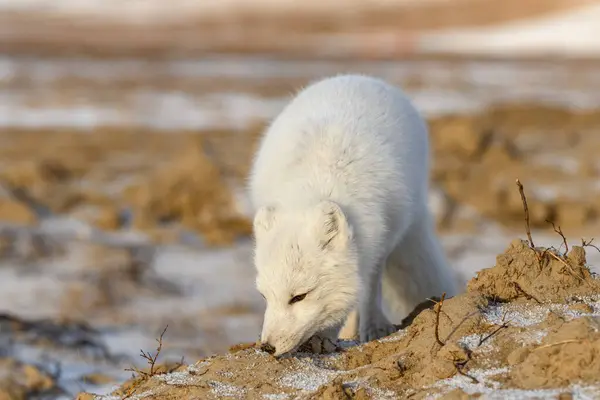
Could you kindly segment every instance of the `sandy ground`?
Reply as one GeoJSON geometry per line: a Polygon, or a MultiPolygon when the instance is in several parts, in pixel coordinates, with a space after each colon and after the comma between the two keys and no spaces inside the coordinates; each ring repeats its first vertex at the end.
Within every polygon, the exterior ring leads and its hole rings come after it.
{"type": "Polygon", "coordinates": [[[206,358],[188,366],[176,366],[168,371],[148,369],[109,396],[79,395],[78,399],[149,398],[170,398],[323,399],[468,398],[598,398],[600,383],[598,375],[600,355],[600,281],[591,275],[586,265],[584,247],[573,247],[567,255],[550,251],[531,249],[527,241],[515,240],[497,259],[496,266],[480,271],[468,284],[466,294],[433,303],[396,333],[382,339],[361,345],[351,342],[340,342],[335,353],[321,354],[306,350],[276,359],[260,348],[251,344],[235,347],[227,354],[206,358]]]}

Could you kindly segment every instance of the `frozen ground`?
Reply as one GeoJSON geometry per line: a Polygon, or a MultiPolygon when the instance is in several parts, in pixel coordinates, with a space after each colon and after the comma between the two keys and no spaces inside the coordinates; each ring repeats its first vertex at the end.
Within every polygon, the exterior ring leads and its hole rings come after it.
{"type": "Polygon", "coordinates": [[[428,117],[456,112],[474,112],[495,104],[512,103],[536,103],[556,105],[574,109],[591,109],[600,107],[600,69],[593,65],[583,66],[552,62],[480,61],[414,61],[368,62],[287,61],[261,58],[220,57],[176,61],[152,62],[130,59],[95,61],[83,59],[39,59],[2,57],[0,61],[0,127],[65,127],[88,128],[100,126],[137,126],[165,130],[173,129],[242,128],[253,122],[265,120],[276,114],[294,90],[311,81],[329,75],[345,72],[374,74],[404,87],[421,111],[428,117]],[[215,88],[215,80],[225,83],[250,82],[256,86],[264,85],[266,81],[281,82],[277,91],[261,94],[261,89],[233,90],[215,88]],[[160,82],[177,82],[176,87],[165,88],[160,82]]]}

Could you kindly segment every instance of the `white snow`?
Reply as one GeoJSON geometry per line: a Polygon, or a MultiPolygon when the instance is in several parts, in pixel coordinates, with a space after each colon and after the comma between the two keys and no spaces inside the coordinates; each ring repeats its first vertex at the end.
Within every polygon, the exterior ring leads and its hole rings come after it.
{"type": "Polygon", "coordinates": [[[428,117],[458,112],[475,112],[496,104],[511,102],[551,104],[578,110],[600,108],[600,69],[590,69],[578,72],[577,82],[573,80],[573,70],[569,66],[549,62],[527,63],[500,61],[477,62],[468,60],[460,63],[426,61],[380,62],[357,62],[347,67],[333,61],[300,61],[229,57],[149,62],[138,60],[93,61],[84,59],[13,59],[0,57],[0,127],[64,127],[93,128],[99,126],[136,126],[160,130],[226,128],[239,129],[271,118],[279,112],[296,88],[290,85],[288,92],[278,97],[266,97],[255,93],[224,91],[203,92],[202,82],[214,86],[214,81],[279,79],[292,78],[306,82],[339,72],[342,67],[352,72],[372,74],[388,80],[404,88],[424,115],[428,117]],[[97,84],[94,89],[81,89],[79,96],[58,96],[61,87],[53,88],[59,80],[77,78],[97,84]],[[177,91],[152,88],[154,80],[186,79],[195,81],[195,89],[177,91]],[[110,89],[97,89],[99,83],[121,80],[138,79],[141,83],[116,98],[110,89]],[[26,85],[12,85],[13,80],[30,83],[26,85]],[[416,80],[423,83],[415,86],[409,83],[416,80]]]}
{"type": "Polygon", "coordinates": [[[422,34],[418,39],[420,51],[428,52],[444,52],[493,55],[532,56],[545,56],[549,55],[568,56],[600,56],[600,3],[593,3],[546,16],[506,23],[490,27],[476,27],[442,30],[422,34]]]}

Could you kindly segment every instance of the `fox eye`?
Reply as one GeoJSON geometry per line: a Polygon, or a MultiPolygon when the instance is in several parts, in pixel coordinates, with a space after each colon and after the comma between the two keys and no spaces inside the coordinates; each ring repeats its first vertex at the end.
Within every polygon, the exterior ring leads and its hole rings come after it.
{"type": "Polygon", "coordinates": [[[307,294],[308,293],[304,293],[304,294],[297,295],[291,298],[289,302],[290,305],[301,301],[304,300],[307,294]]]}

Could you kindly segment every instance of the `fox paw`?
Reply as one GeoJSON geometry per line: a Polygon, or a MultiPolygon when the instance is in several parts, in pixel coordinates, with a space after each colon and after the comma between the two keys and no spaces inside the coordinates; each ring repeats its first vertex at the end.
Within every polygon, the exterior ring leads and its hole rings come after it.
{"type": "Polygon", "coordinates": [[[360,328],[360,338],[361,342],[367,342],[381,338],[389,335],[398,331],[396,326],[388,321],[386,317],[382,317],[364,324],[360,328]]]}
{"type": "Polygon", "coordinates": [[[316,354],[323,354],[335,352],[338,348],[337,344],[328,337],[321,337],[317,335],[314,335],[306,342],[297,349],[302,352],[306,352],[316,354]]]}

